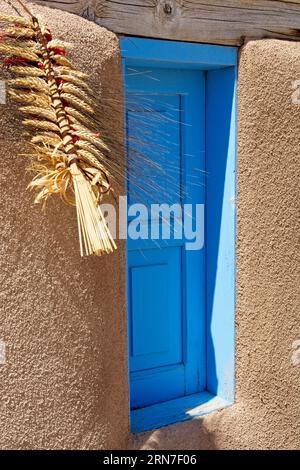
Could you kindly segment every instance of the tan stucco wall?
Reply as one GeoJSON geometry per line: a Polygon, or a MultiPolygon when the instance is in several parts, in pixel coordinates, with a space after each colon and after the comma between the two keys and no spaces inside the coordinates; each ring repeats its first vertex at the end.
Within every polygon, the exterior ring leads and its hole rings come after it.
{"type": "MultiPolygon", "coordinates": [[[[45,216],[32,202],[33,196],[24,191],[30,177],[24,173],[26,162],[16,155],[24,150],[14,108],[1,106],[0,125],[0,177],[1,185],[0,208],[0,274],[1,278],[0,337],[7,343],[7,363],[0,366],[0,448],[126,448],[128,436],[128,410],[124,262],[124,245],[112,257],[79,259],[75,212],[56,200],[50,204],[45,216]]],[[[300,79],[300,44],[270,40],[249,43],[242,50],[239,69],[238,227],[237,306],[236,316],[237,366],[236,380],[237,397],[235,406],[203,418],[132,437],[128,446],[149,449],[300,448],[300,366],[291,364],[292,342],[300,338],[299,314],[300,310],[300,264],[299,260],[300,206],[299,189],[300,107],[291,103],[291,80],[300,79]]],[[[66,13],[35,6],[34,10],[43,14],[53,32],[77,44],[72,54],[77,64],[92,73],[92,85],[98,89],[108,86],[113,94],[120,96],[122,84],[118,45],[114,35],[89,22],[66,13]]],[[[115,130],[122,127],[122,105],[115,106],[113,123],[108,118],[107,127],[115,130]]],[[[1,12],[10,8],[0,0],[1,12]]]]}
{"type": "MultiPolygon", "coordinates": [[[[0,208],[0,274],[1,278],[0,337],[7,344],[7,364],[0,366],[0,448],[94,448],[125,447],[128,433],[127,392],[127,361],[124,270],[124,251],[121,246],[115,254],[101,258],[80,259],[76,222],[76,212],[57,199],[50,202],[45,215],[41,213],[41,207],[33,204],[33,195],[25,190],[31,176],[25,173],[26,159],[16,155],[24,150],[17,119],[11,107],[0,105],[0,179],[1,185],[0,208]]],[[[115,35],[81,18],[62,12],[34,6],[33,10],[42,15],[55,35],[75,43],[72,57],[80,68],[91,73],[91,85],[99,92],[107,85],[112,95],[122,96],[121,77],[118,42],[115,35]]],[[[121,106],[114,106],[113,118],[105,107],[108,129],[122,129],[123,118],[121,106]]],[[[9,7],[1,0],[0,11],[10,11],[9,7]]]]}

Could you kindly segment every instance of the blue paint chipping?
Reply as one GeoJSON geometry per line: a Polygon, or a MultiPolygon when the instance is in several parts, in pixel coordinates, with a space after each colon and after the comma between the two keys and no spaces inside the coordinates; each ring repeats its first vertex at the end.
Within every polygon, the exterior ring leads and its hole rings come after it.
{"type": "MultiPolygon", "coordinates": [[[[127,134],[126,151],[135,153],[134,144],[129,140],[139,129],[138,123],[143,120],[143,96],[151,96],[154,122],[160,118],[159,132],[154,134],[159,147],[163,132],[172,146],[167,156],[155,156],[156,161],[162,166],[172,163],[174,167],[181,168],[181,172],[174,172],[173,182],[179,188],[183,185],[188,198],[179,191],[181,202],[194,202],[205,204],[205,246],[199,251],[187,251],[184,238],[163,243],[151,240],[127,240],[127,273],[130,398],[132,432],[139,432],[194,418],[232,404],[234,400],[234,373],[235,241],[236,158],[236,82],[237,48],[135,38],[122,38],[121,43],[126,99],[125,117],[127,134]],[[195,175],[197,167],[205,170],[205,184],[194,185],[189,175],[195,175]],[[141,100],[137,105],[132,106],[131,94],[138,94],[141,100]],[[146,77],[151,66],[151,81],[146,77]],[[168,119],[163,119],[167,109],[168,119]]],[[[131,170],[129,166],[127,190],[130,205],[142,196],[131,189],[131,170]]],[[[159,196],[154,192],[153,199],[144,196],[145,205],[164,202],[154,199],[159,196]]],[[[143,223],[150,231],[148,215],[143,223]]],[[[146,188],[148,174],[142,184],[146,188]]]]}

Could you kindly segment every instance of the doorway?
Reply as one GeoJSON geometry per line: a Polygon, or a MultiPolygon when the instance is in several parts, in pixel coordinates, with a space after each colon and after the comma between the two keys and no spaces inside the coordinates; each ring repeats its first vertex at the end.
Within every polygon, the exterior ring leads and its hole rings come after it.
{"type": "Polygon", "coordinates": [[[126,102],[125,113],[127,160],[128,233],[127,246],[127,295],[130,401],[132,429],[136,431],[148,429],[191,417],[205,412],[204,404],[210,403],[212,410],[233,402],[234,384],[234,262],[235,210],[232,201],[235,196],[235,120],[236,48],[232,48],[132,38],[122,40],[126,102]],[[197,233],[193,241],[189,235],[197,233]],[[169,211],[164,213],[162,206],[169,211]]]}

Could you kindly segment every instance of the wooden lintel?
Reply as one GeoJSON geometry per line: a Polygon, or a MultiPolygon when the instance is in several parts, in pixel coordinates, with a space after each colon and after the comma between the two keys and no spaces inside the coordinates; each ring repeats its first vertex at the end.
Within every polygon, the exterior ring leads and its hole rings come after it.
{"type": "Polygon", "coordinates": [[[300,40],[300,0],[174,0],[68,0],[58,1],[37,0],[36,3],[45,4],[52,7],[62,9],[88,18],[103,26],[119,34],[187,41],[231,45],[241,45],[245,37],[258,38],[277,38],[295,40],[300,40]]]}

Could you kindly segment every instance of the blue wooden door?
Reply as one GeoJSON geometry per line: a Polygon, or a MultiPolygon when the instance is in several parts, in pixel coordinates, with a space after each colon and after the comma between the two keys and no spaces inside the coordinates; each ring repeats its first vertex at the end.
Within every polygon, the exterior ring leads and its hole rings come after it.
{"type": "Polygon", "coordinates": [[[184,222],[193,222],[195,205],[205,203],[205,186],[203,176],[205,169],[205,73],[201,71],[152,68],[128,68],[126,72],[126,104],[128,176],[128,194],[129,214],[128,219],[127,266],[128,316],[131,409],[135,409],[202,391],[206,387],[205,326],[205,249],[187,250],[184,222]],[[155,204],[190,204],[184,215],[173,211],[168,220],[158,212],[150,213],[155,204]],[[136,205],[141,203],[149,210],[140,210],[138,231],[135,223],[136,205]],[[146,165],[144,155],[150,160],[146,165]]]}

